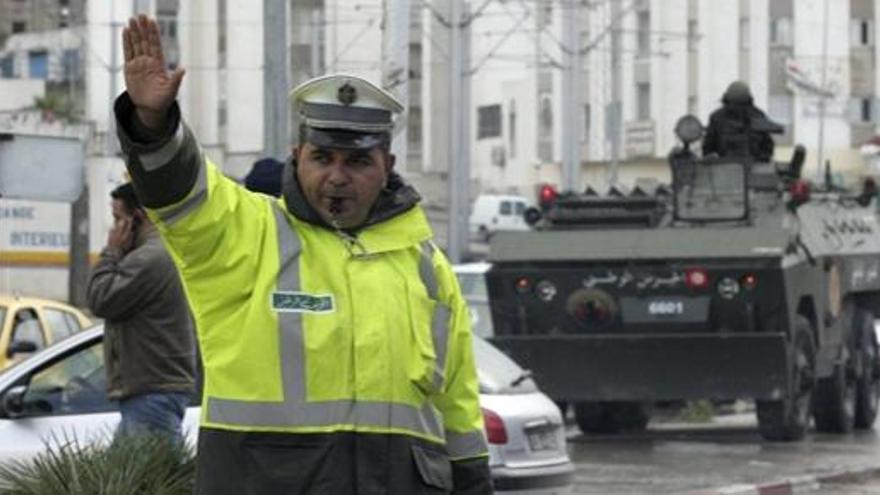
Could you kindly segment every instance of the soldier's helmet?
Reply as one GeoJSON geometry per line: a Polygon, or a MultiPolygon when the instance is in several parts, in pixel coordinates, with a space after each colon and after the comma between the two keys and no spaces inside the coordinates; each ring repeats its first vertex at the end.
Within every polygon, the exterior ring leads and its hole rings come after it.
{"type": "Polygon", "coordinates": [[[742,81],[734,81],[727,88],[722,98],[722,102],[726,104],[728,103],[735,104],[750,104],[753,98],[748,85],[742,81]]]}

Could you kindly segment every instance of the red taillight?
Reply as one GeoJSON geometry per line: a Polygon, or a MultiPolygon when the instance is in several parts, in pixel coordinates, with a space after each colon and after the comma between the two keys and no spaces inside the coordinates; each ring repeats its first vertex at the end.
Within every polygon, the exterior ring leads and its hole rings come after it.
{"type": "Polygon", "coordinates": [[[553,186],[549,185],[543,185],[540,190],[540,195],[539,193],[540,201],[540,205],[544,206],[548,205],[556,200],[558,194],[556,190],[553,186]]]}
{"type": "Polygon", "coordinates": [[[751,290],[755,288],[757,284],[757,279],[756,275],[752,274],[747,274],[742,277],[741,282],[741,286],[747,290],[751,290]]]}
{"type": "Polygon", "coordinates": [[[517,279],[515,283],[515,287],[517,291],[522,294],[527,293],[530,289],[531,284],[527,277],[522,277],[517,279]]]}
{"type": "Polygon", "coordinates": [[[685,284],[689,289],[696,290],[706,289],[709,285],[709,277],[707,271],[701,268],[689,268],[685,270],[685,284]]]}
{"type": "Polygon", "coordinates": [[[494,412],[488,409],[482,408],[483,420],[488,442],[492,444],[507,444],[508,438],[505,426],[501,418],[494,412]]]}
{"type": "Polygon", "coordinates": [[[790,188],[791,202],[798,205],[808,202],[810,200],[811,190],[809,182],[800,179],[793,182],[790,188]]]}

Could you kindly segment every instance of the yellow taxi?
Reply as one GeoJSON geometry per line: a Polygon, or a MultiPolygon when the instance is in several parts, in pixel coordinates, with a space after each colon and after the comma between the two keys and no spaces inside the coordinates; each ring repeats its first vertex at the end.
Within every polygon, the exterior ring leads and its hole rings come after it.
{"type": "Polygon", "coordinates": [[[20,297],[6,294],[0,294],[0,371],[28,355],[83,329],[92,326],[92,321],[78,309],[60,302],[37,298],[20,297]]]}

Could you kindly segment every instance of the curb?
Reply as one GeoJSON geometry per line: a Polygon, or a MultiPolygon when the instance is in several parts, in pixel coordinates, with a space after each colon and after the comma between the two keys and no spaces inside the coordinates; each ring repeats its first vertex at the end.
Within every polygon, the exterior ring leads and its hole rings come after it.
{"type": "Polygon", "coordinates": [[[876,474],[880,474],[880,466],[869,466],[860,468],[848,469],[842,471],[816,475],[799,476],[762,484],[737,484],[708,490],[692,492],[692,495],[789,495],[807,493],[812,493],[819,489],[822,483],[828,483],[850,481],[876,474]]]}

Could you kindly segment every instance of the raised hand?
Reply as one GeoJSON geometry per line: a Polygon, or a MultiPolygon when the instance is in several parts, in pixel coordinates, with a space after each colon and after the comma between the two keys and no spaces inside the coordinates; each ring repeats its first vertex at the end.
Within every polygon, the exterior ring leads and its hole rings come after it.
{"type": "Polygon", "coordinates": [[[154,129],[163,129],[166,123],[168,110],[175,100],[185,71],[179,67],[172,71],[167,70],[159,34],[158,23],[142,14],[130,19],[128,27],[123,30],[124,66],[124,73],[127,91],[136,108],[139,119],[148,127],[154,129]]]}

